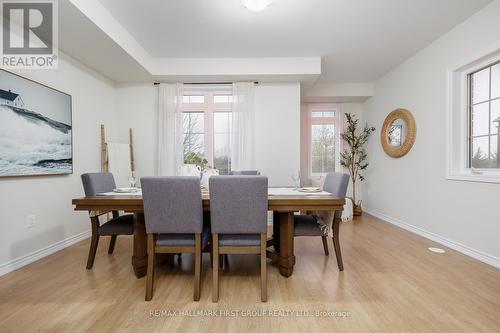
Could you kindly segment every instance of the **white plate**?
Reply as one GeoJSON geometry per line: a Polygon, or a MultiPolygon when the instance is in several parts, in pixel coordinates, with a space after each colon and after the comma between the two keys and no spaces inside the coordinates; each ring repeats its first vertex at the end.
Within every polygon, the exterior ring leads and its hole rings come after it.
{"type": "Polygon", "coordinates": [[[134,193],[139,191],[139,189],[138,188],[126,187],[124,188],[118,188],[113,190],[113,192],[120,193],[134,193]]]}
{"type": "Polygon", "coordinates": [[[302,187],[298,189],[298,191],[308,193],[312,193],[321,192],[321,189],[318,187],[302,187]]]}

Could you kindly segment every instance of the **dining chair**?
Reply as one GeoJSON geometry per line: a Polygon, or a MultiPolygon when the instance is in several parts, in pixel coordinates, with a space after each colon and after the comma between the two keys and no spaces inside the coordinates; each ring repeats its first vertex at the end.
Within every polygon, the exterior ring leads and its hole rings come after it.
{"type": "Polygon", "coordinates": [[[229,175],[259,175],[261,174],[260,171],[256,170],[241,170],[239,171],[230,171],[229,175]]]}
{"type": "MultiPolygon", "coordinates": [[[[326,256],[330,255],[329,254],[327,238],[317,221],[317,217],[312,215],[294,215],[294,237],[303,236],[321,236],[324,250],[326,256]]],[[[336,172],[327,174],[323,187],[323,190],[329,192],[337,197],[345,198],[350,177],[348,174],[336,172]]],[[[332,223],[333,233],[332,240],[336,256],[338,267],[340,271],[344,271],[339,239],[339,230],[336,230],[334,226],[340,226],[342,211],[335,211],[332,223]]]]}
{"type": "MultiPolygon", "coordinates": [[[[133,224],[134,222],[134,218],[132,214],[120,215],[118,211],[112,211],[113,218],[101,225],[100,222],[99,217],[110,212],[106,210],[104,211],[93,211],[89,212],[90,216],[92,233],[91,242],[86,268],[90,270],[93,266],[100,236],[111,236],[108,251],[109,255],[113,253],[116,241],[118,235],[132,235],[134,230],[133,224]]],[[[86,173],[81,175],[81,179],[83,184],[85,195],[86,197],[96,196],[98,193],[109,192],[113,191],[116,187],[114,178],[111,173],[86,173]]]]}
{"type": "Polygon", "coordinates": [[[213,261],[213,280],[212,301],[217,303],[219,294],[219,266],[218,262],[220,254],[260,254],[261,280],[261,302],[267,301],[267,278],[266,255],[267,232],[268,180],[266,176],[213,176],[209,181],[212,240],[213,261]]]}
{"type": "Polygon", "coordinates": [[[202,201],[199,177],[180,176],[178,177],[147,177],[141,178],[141,182],[144,206],[145,225],[147,236],[148,259],[146,285],[146,301],[151,301],[153,294],[155,254],[160,253],[174,254],[179,253],[194,253],[195,258],[194,301],[199,301],[201,290],[202,249],[207,246],[210,233],[209,228],[203,228],[203,220],[202,201]]]}
{"type": "MultiPolygon", "coordinates": [[[[230,171],[229,174],[230,175],[259,175],[261,174],[260,171],[256,170],[239,170],[234,171],[230,171]]],[[[218,257],[220,258],[219,263],[220,267],[226,267],[228,264],[228,256],[229,255],[225,254],[218,257]]]]}

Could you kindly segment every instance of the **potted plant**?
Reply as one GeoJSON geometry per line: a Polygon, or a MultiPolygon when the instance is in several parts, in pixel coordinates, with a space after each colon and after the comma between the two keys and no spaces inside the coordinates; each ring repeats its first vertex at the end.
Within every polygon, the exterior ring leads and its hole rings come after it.
{"type": "Polygon", "coordinates": [[[340,163],[343,167],[347,168],[351,176],[352,188],[353,214],[355,216],[359,216],[362,214],[361,201],[356,201],[356,184],[357,180],[362,181],[365,179],[363,173],[369,165],[367,161],[367,154],[364,146],[367,142],[371,134],[375,129],[374,127],[370,127],[366,123],[361,133],[358,133],[358,125],[359,119],[356,119],[351,113],[346,113],[347,122],[347,126],[341,137],[347,145],[344,150],[340,155],[340,163]]]}

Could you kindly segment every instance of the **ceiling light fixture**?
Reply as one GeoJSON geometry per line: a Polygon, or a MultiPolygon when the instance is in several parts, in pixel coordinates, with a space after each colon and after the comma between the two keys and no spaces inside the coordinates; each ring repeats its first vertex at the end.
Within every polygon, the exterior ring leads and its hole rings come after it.
{"type": "Polygon", "coordinates": [[[273,0],[242,0],[242,4],[249,10],[254,12],[258,12],[263,10],[267,8],[273,0]]]}

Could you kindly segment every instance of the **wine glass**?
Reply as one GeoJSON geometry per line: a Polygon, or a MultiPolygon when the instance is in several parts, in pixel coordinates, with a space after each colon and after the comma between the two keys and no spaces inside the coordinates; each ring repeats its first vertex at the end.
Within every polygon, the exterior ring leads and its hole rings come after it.
{"type": "Polygon", "coordinates": [[[292,173],[291,178],[295,185],[295,190],[297,190],[299,186],[300,182],[300,174],[299,170],[296,170],[292,173]]]}
{"type": "Polygon", "coordinates": [[[133,171],[129,174],[129,178],[128,178],[130,185],[131,188],[135,188],[136,186],[137,180],[135,171],[133,171]]]}

